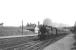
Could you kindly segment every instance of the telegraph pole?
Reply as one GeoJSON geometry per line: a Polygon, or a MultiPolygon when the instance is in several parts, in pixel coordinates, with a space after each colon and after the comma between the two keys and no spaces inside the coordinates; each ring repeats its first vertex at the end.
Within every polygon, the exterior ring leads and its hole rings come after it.
{"type": "Polygon", "coordinates": [[[38,26],[39,28],[40,23],[38,20],[38,26]]]}
{"type": "Polygon", "coordinates": [[[23,19],[22,21],[22,36],[23,34],[23,19]]]}
{"type": "Polygon", "coordinates": [[[40,23],[38,20],[38,27],[40,23]]]}

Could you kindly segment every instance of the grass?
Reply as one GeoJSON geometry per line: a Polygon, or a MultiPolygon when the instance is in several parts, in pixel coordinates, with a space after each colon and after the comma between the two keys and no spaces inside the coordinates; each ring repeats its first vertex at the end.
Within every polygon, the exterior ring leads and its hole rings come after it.
{"type": "MultiPolygon", "coordinates": [[[[17,35],[21,35],[22,33],[22,28],[20,27],[6,27],[2,26],[4,27],[0,27],[0,36],[6,36],[17,35]]],[[[29,34],[33,34],[34,33],[30,33],[29,31],[29,33],[24,31],[23,34],[25,35],[29,34]]],[[[28,28],[26,27],[23,28],[24,30],[28,28]]]]}

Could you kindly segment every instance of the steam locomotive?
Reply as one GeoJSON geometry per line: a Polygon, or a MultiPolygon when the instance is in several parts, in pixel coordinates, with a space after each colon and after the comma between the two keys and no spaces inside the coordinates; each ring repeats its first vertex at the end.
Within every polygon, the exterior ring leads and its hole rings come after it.
{"type": "Polygon", "coordinates": [[[39,25],[39,26],[38,38],[41,40],[43,40],[55,37],[63,34],[67,34],[69,31],[66,30],[66,29],[54,27],[52,26],[43,25],[39,25]]]}
{"type": "Polygon", "coordinates": [[[57,28],[50,26],[44,25],[40,25],[39,27],[38,38],[41,40],[43,40],[53,36],[57,35],[57,28]]]}

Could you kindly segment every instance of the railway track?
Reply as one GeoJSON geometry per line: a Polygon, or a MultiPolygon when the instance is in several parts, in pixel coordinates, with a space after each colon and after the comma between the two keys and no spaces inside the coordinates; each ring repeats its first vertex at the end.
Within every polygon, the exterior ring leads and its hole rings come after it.
{"type": "Polygon", "coordinates": [[[42,50],[42,48],[43,48],[50,43],[51,45],[51,43],[56,41],[64,37],[66,35],[62,35],[58,37],[53,38],[55,39],[50,39],[42,41],[36,40],[37,41],[31,40],[33,41],[28,41],[24,43],[21,44],[8,47],[2,48],[2,50],[42,50]]]}
{"type": "Polygon", "coordinates": [[[43,50],[44,47],[48,46],[48,45],[53,43],[62,38],[66,36],[64,35],[62,36],[60,36],[56,38],[52,39],[50,39],[46,40],[39,44],[35,45],[32,46],[26,49],[27,50],[43,50]]]}
{"type": "Polygon", "coordinates": [[[20,44],[15,46],[9,47],[4,48],[3,50],[7,50],[10,49],[8,50],[16,49],[16,50],[28,48],[34,45],[36,45],[42,42],[38,41],[31,41],[31,42],[20,44]]]}
{"type": "MultiPolygon", "coordinates": [[[[25,43],[13,46],[2,48],[2,50],[13,50],[11,49],[16,50],[21,50],[25,49],[28,50],[36,46],[41,44],[42,43],[46,41],[42,41],[36,40],[37,41],[31,40],[33,41],[29,41],[25,43]]],[[[4,44],[3,46],[5,46],[4,44]]]]}
{"type": "Polygon", "coordinates": [[[32,45],[34,43],[35,43],[37,42],[32,40],[37,37],[31,37],[33,38],[24,39],[20,41],[20,40],[16,42],[15,40],[15,42],[13,41],[14,42],[10,41],[12,42],[8,41],[8,43],[2,44],[0,44],[0,49],[4,49],[3,50],[5,49],[17,47],[24,45],[24,44],[29,45],[29,44],[32,45]],[[33,43],[31,43],[32,41],[33,43]]]}

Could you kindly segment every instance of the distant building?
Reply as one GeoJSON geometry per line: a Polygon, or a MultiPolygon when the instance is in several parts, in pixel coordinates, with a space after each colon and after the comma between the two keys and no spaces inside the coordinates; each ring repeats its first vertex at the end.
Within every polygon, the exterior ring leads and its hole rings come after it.
{"type": "Polygon", "coordinates": [[[35,24],[30,24],[32,23],[28,24],[28,22],[26,26],[29,27],[35,27],[37,25],[35,24]]]}

